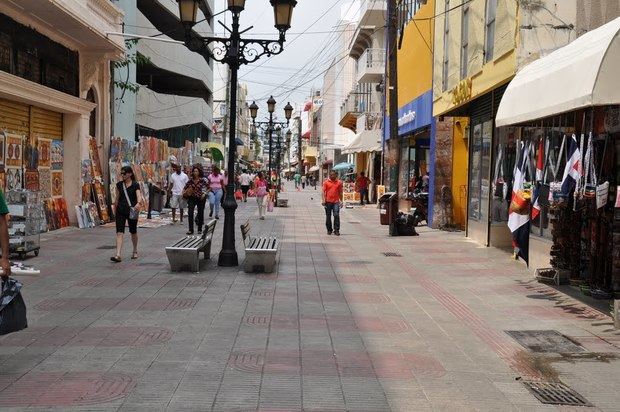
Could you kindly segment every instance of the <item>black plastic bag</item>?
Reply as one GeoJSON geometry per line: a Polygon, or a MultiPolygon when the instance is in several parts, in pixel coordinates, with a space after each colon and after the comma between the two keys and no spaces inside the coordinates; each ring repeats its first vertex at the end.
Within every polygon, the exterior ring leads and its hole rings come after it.
{"type": "Polygon", "coordinates": [[[0,335],[4,335],[10,333],[19,331],[27,328],[26,306],[20,291],[22,287],[22,284],[11,278],[2,281],[0,300],[0,335]]]}
{"type": "Polygon", "coordinates": [[[415,229],[416,223],[416,219],[413,215],[400,212],[399,213],[396,218],[395,223],[397,235],[402,236],[416,236],[418,235],[415,229]]]}

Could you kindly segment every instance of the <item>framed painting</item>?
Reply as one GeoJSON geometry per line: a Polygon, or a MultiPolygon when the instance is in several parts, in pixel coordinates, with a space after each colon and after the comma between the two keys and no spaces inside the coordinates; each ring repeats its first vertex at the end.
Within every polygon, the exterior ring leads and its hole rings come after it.
{"type": "Polygon", "coordinates": [[[5,169],[6,177],[6,192],[15,189],[23,189],[23,180],[22,169],[18,167],[19,168],[13,167],[8,167],[5,169]]]}
{"type": "Polygon", "coordinates": [[[25,189],[32,191],[39,191],[39,174],[38,170],[31,170],[29,169],[24,172],[25,189]]]}
{"type": "Polygon", "coordinates": [[[50,154],[51,161],[51,166],[52,170],[63,170],[64,150],[64,142],[61,140],[51,140],[51,156],[50,154]]]}
{"type": "Polygon", "coordinates": [[[0,132],[0,166],[4,166],[5,162],[5,134],[2,132],[0,132]]]}
{"type": "Polygon", "coordinates": [[[39,138],[38,143],[39,161],[38,163],[39,167],[47,168],[51,166],[51,139],[39,138]]]}
{"type": "Polygon", "coordinates": [[[23,141],[23,136],[9,133],[5,133],[5,165],[8,167],[22,167],[23,141]]]}
{"type": "Polygon", "coordinates": [[[51,172],[49,168],[39,168],[39,188],[41,199],[47,199],[51,198],[52,187],[51,180],[51,172]]]}
{"type": "Polygon", "coordinates": [[[63,172],[61,171],[51,170],[51,192],[52,198],[62,197],[64,192],[63,183],[63,172]]]}

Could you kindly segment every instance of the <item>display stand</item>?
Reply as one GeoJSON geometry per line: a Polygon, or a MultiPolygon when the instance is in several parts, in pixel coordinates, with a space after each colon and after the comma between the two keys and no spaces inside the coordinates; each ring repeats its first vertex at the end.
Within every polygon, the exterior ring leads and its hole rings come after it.
{"type": "Polygon", "coordinates": [[[21,260],[29,253],[33,252],[37,257],[40,249],[40,232],[46,228],[45,217],[42,203],[38,192],[17,189],[6,192],[6,199],[9,212],[11,219],[9,223],[9,249],[11,254],[17,254],[21,260]]]}

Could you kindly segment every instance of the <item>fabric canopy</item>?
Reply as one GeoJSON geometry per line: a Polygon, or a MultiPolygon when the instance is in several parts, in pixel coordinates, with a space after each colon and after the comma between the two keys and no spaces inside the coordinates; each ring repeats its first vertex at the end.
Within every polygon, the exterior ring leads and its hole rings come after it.
{"type": "Polygon", "coordinates": [[[308,172],[315,172],[319,170],[319,167],[317,166],[311,166],[313,167],[309,168],[308,172]]]}
{"type": "Polygon", "coordinates": [[[202,150],[211,154],[213,160],[218,161],[224,161],[224,155],[226,152],[225,146],[221,144],[213,142],[206,142],[201,145],[202,150]]]}
{"type": "Polygon", "coordinates": [[[359,133],[353,141],[342,149],[341,154],[350,154],[364,152],[370,152],[381,151],[382,149],[381,141],[382,137],[381,131],[379,128],[374,130],[366,130],[359,133]]]}
{"type": "Polygon", "coordinates": [[[343,170],[347,170],[351,169],[355,167],[355,165],[351,163],[344,162],[336,165],[331,169],[337,171],[343,170]]]}
{"type": "Polygon", "coordinates": [[[305,139],[310,139],[311,135],[311,130],[307,130],[307,131],[303,133],[301,137],[305,139]]]}
{"type": "Polygon", "coordinates": [[[581,36],[571,43],[531,63],[520,70],[510,83],[502,98],[496,118],[496,126],[505,126],[543,118],[585,107],[591,106],[617,104],[620,102],[617,73],[620,66],[620,17],[581,36]]]}

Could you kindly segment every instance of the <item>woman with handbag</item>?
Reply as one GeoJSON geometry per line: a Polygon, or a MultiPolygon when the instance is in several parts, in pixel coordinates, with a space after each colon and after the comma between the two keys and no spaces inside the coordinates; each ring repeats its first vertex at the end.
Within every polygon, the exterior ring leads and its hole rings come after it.
{"type": "Polygon", "coordinates": [[[259,218],[263,221],[265,218],[265,214],[266,202],[268,197],[267,186],[267,181],[265,180],[263,172],[259,172],[255,180],[254,185],[256,196],[259,212],[259,218]]]}
{"type": "Polygon", "coordinates": [[[114,262],[121,262],[121,255],[126,222],[129,227],[133,248],[131,259],[138,259],[137,247],[138,243],[137,228],[139,214],[143,201],[139,185],[135,180],[135,176],[131,167],[125,166],[121,168],[121,178],[123,179],[116,184],[117,195],[115,204],[113,206],[113,210],[116,220],[116,255],[110,258],[114,262]]]}
{"type": "Polygon", "coordinates": [[[197,212],[195,220],[198,232],[198,233],[202,233],[202,228],[204,220],[204,211],[208,189],[208,183],[204,177],[204,173],[202,167],[196,164],[192,169],[190,179],[187,183],[183,191],[183,197],[188,201],[188,215],[189,229],[186,235],[192,235],[194,232],[194,208],[197,208],[197,212]]]}

